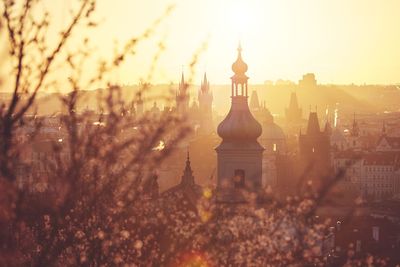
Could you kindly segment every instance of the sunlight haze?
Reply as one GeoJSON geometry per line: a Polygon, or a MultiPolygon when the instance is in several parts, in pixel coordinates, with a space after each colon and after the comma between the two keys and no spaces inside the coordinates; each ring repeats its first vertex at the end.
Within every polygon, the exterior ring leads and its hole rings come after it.
{"type": "MultiPolygon", "coordinates": [[[[206,70],[212,83],[228,83],[232,73],[229,67],[235,58],[238,41],[241,40],[244,58],[249,65],[250,83],[262,83],[267,80],[281,79],[298,81],[304,73],[315,72],[319,83],[360,84],[368,83],[375,84],[398,83],[400,70],[400,32],[398,28],[400,24],[400,0],[355,0],[351,1],[339,0],[269,0],[205,0],[201,1],[187,0],[173,2],[158,0],[135,1],[129,0],[120,0],[116,1],[102,0],[98,6],[101,24],[92,41],[98,48],[102,55],[112,53],[116,42],[120,44],[132,37],[140,34],[149,25],[161,15],[169,4],[176,4],[176,8],[161,24],[154,36],[140,45],[136,55],[129,60],[114,77],[117,82],[124,84],[136,84],[141,77],[145,77],[150,67],[150,63],[157,50],[157,42],[164,40],[166,48],[160,59],[153,83],[178,82],[182,68],[186,71],[193,55],[201,43],[208,40],[208,49],[201,56],[196,69],[196,83],[199,83],[202,73],[206,70]]],[[[58,20],[60,25],[67,22],[69,1],[48,1],[50,10],[58,20]]]]}

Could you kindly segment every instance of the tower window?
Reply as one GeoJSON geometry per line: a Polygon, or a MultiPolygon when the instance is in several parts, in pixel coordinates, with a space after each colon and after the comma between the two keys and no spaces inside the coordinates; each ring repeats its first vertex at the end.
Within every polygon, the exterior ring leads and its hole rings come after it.
{"type": "Polygon", "coordinates": [[[234,187],[237,188],[244,188],[245,186],[245,171],[242,169],[238,169],[234,171],[234,187]]]}
{"type": "Polygon", "coordinates": [[[276,152],[277,150],[277,145],[275,142],[273,145],[273,151],[276,152]]]}

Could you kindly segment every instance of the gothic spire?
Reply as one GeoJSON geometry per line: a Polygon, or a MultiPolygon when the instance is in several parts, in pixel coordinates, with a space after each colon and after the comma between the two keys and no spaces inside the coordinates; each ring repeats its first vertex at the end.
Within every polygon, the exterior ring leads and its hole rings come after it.
{"type": "Polygon", "coordinates": [[[353,136],[358,136],[359,134],[359,129],[358,124],[356,120],[356,114],[354,111],[353,120],[353,124],[351,134],[353,136]]]}
{"type": "Polygon", "coordinates": [[[320,133],[320,129],[317,112],[310,112],[309,117],[307,129],[307,134],[310,135],[314,134],[318,134],[320,133]]]}
{"type": "Polygon", "coordinates": [[[181,79],[181,80],[179,84],[179,94],[184,95],[186,92],[186,86],[184,77],[184,73],[182,70],[181,79]]]}
{"type": "Polygon", "coordinates": [[[206,73],[204,73],[204,77],[202,83],[201,81],[201,86],[200,88],[203,94],[204,93],[208,93],[209,89],[209,80],[208,82],[206,73]]]}
{"type": "Polygon", "coordinates": [[[188,149],[187,153],[185,169],[184,168],[183,174],[181,180],[181,184],[184,185],[194,185],[194,179],[193,172],[191,168],[190,159],[189,151],[188,149]]]}
{"type": "Polygon", "coordinates": [[[252,93],[250,100],[250,109],[252,110],[256,110],[260,109],[260,104],[257,92],[256,90],[253,90],[252,93]]]}

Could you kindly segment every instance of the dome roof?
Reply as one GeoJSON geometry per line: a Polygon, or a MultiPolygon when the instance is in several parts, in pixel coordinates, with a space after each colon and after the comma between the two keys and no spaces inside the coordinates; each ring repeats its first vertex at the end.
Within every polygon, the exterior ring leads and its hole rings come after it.
{"type": "Polygon", "coordinates": [[[268,139],[281,140],[286,138],[286,137],[283,131],[278,125],[273,122],[271,123],[267,123],[263,124],[262,134],[262,138],[264,139],[268,139]]]}
{"type": "Polygon", "coordinates": [[[248,69],[248,65],[244,62],[241,56],[241,53],[242,49],[239,43],[238,51],[238,55],[237,59],[232,65],[232,71],[237,75],[244,75],[248,69]]]}
{"type": "Polygon", "coordinates": [[[241,96],[236,97],[232,98],[232,105],[230,110],[228,114],[224,120],[219,124],[218,129],[218,135],[225,141],[237,141],[241,142],[248,141],[257,141],[257,138],[261,135],[262,131],[262,127],[253,116],[250,111],[247,102],[247,97],[241,96]]]}

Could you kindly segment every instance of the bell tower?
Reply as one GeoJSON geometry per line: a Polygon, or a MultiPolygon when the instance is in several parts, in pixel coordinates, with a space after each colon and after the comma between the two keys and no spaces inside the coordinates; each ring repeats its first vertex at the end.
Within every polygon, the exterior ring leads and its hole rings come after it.
{"type": "Polygon", "coordinates": [[[222,140],[221,144],[216,148],[217,156],[218,181],[217,186],[217,200],[220,202],[228,202],[232,203],[246,201],[240,192],[245,189],[247,191],[257,191],[261,189],[262,183],[262,156],[264,148],[258,143],[257,138],[262,134],[262,127],[253,116],[249,110],[248,99],[248,78],[245,74],[248,68],[247,64],[243,60],[241,54],[242,50],[239,44],[237,60],[233,63],[232,68],[234,74],[231,78],[231,107],[229,112],[225,118],[219,125],[217,131],[222,140]]]}

